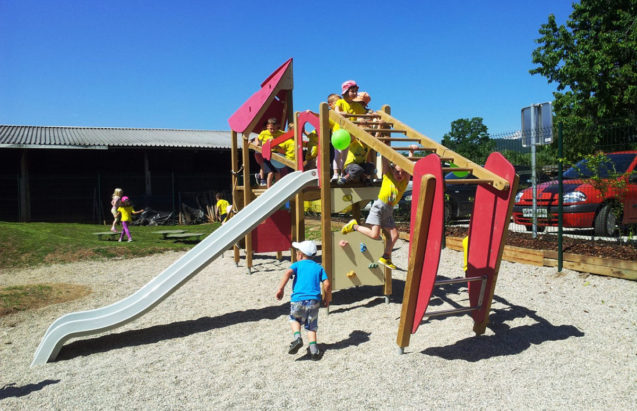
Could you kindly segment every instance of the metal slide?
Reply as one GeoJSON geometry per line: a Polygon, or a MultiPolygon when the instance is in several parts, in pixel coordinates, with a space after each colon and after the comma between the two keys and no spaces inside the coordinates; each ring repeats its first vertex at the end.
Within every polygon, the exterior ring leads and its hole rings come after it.
{"type": "Polygon", "coordinates": [[[287,175],[194,247],[174,263],[132,295],[108,306],[96,309],[68,314],[59,318],[50,325],[35,353],[31,366],[42,364],[55,359],[63,345],[68,339],[107,331],[134,320],[149,311],[166,298],[206,266],[277,210],[294,195],[306,186],[318,183],[317,169],[303,172],[297,170],[287,175]]]}

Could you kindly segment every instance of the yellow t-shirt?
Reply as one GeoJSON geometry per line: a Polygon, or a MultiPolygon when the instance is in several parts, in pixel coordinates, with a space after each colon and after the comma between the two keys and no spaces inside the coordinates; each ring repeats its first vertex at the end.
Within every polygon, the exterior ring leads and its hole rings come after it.
{"type": "Polygon", "coordinates": [[[282,148],[285,152],[285,157],[293,161],[295,160],[295,148],[294,139],[289,139],[279,144],[278,147],[282,148]]]}
{"type": "Polygon", "coordinates": [[[121,213],[121,221],[129,222],[131,219],[133,212],[133,207],[131,206],[121,206],[117,208],[117,212],[121,213]]]}
{"type": "MultiPolygon", "coordinates": [[[[363,105],[357,102],[353,102],[353,101],[349,103],[345,100],[341,98],[335,104],[335,108],[338,107],[340,108],[340,111],[351,114],[364,114],[368,111],[363,107],[363,105]]],[[[338,124],[334,123],[332,126],[332,130],[333,132],[341,128],[338,124]]],[[[354,120],[354,118],[350,118],[350,120],[354,120]]]]}
{"type": "Polygon", "coordinates": [[[396,181],[393,174],[390,170],[389,172],[383,175],[381,187],[378,195],[378,199],[391,206],[395,206],[402,197],[407,187],[409,182],[409,178],[405,178],[401,181],[396,181]]]}
{"type": "Polygon", "coordinates": [[[358,141],[358,139],[354,139],[350,144],[349,149],[346,160],[344,164],[346,166],[352,163],[361,164],[365,162],[368,154],[369,148],[365,145],[358,141]]]}
{"type": "Polygon", "coordinates": [[[223,216],[223,215],[227,214],[227,207],[230,205],[228,201],[224,199],[221,199],[217,201],[216,206],[217,212],[219,216],[223,216]]]}
{"type": "Polygon", "coordinates": [[[266,129],[264,129],[258,136],[258,140],[260,141],[262,145],[267,141],[280,136],[280,135],[284,134],[284,132],[280,130],[278,130],[273,133],[266,129]]]}
{"type": "Polygon", "coordinates": [[[307,142],[307,152],[306,159],[308,160],[316,158],[318,153],[318,136],[316,132],[312,130],[312,132],[308,134],[309,142],[307,142]]]}

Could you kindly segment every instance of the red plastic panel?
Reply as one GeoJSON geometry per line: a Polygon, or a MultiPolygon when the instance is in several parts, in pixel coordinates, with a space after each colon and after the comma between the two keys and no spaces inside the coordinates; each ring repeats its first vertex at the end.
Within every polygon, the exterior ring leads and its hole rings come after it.
{"type": "Polygon", "coordinates": [[[420,183],[423,175],[430,174],[435,177],[436,182],[430,222],[418,294],[412,329],[412,334],[416,332],[425,313],[432,293],[435,280],[437,275],[440,258],[444,225],[444,192],[445,188],[440,159],[437,154],[431,154],[417,162],[414,167],[412,201],[410,239],[410,250],[415,230],[413,226],[416,220],[417,207],[420,190],[420,183]]]}
{"type": "Polygon", "coordinates": [[[283,251],[291,249],[291,214],[287,209],[282,209],[277,211],[255,228],[252,232],[252,243],[254,252],[259,253],[266,252],[283,251]]]}
{"type": "MultiPolygon", "coordinates": [[[[509,222],[507,218],[509,203],[512,199],[512,190],[499,191],[488,185],[481,185],[477,187],[474,203],[474,208],[469,229],[468,263],[466,276],[471,277],[487,275],[486,293],[481,310],[471,312],[476,324],[482,323],[488,315],[491,299],[489,292],[494,287],[497,275],[496,270],[498,266],[498,256],[504,232],[508,229],[509,222]]],[[[484,168],[495,173],[508,181],[511,188],[515,178],[515,169],[507,159],[498,152],[494,152],[488,158],[484,168]]],[[[479,302],[481,282],[472,282],[468,285],[471,306],[476,306],[479,302]]]]}
{"type": "MultiPolygon", "coordinates": [[[[298,127],[296,131],[298,135],[298,141],[302,141],[302,131],[304,130],[305,124],[310,123],[315,129],[316,133],[320,136],[320,126],[319,117],[314,113],[305,111],[300,113],[299,114],[297,119],[298,127]]],[[[297,149],[296,155],[298,170],[305,172],[302,159],[302,144],[297,149]]],[[[319,156],[317,159],[317,168],[320,168],[320,161],[318,161],[319,156]]],[[[319,142],[318,146],[320,151],[321,146],[319,142]]],[[[321,175],[319,170],[319,176],[321,175]]]]}
{"type": "MultiPolygon", "coordinates": [[[[283,87],[279,85],[280,82],[291,83],[292,73],[291,67],[293,59],[289,59],[269,76],[261,85],[261,89],[252,95],[229,119],[229,124],[232,130],[240,133],[254,130],[245,130],[249,126],[273,93],[278,93],[283,87]]],[[[271,117],[275,117],[282,121],[281,116],[284,106],[283,102],[275,99],[270,104],[266,112],[262,117],[266,118],[271,117]]],[[[291,84],[285,86],[291,88],[291,84]]],[[[288,93],[284,93],[286,97],[288,93]]]]}

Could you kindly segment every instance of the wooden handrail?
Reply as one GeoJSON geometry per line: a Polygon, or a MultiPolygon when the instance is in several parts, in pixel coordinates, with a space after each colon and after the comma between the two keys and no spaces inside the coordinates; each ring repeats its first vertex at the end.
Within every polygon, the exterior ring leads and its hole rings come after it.
{"type": "Polygon", "coordinates": [[[395,128],[405,130],[407,137],[418,139],[422,146],[434,148],[439,156],[450,159],[453,163],[462,168],[471,168],[473,175],[485,182],[492,182],[493,187],[499,190],[506,190],[510,187],[507,180],[469,160],[457,153],[434,141],[406,125],[389,114],[380,110],[375,112],[380,116],[381,120],[393,123],[395,128]]]}

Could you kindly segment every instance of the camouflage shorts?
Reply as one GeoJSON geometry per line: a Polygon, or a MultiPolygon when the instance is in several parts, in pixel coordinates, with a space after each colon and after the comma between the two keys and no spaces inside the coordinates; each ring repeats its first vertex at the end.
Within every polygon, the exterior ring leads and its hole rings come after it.
{"type": "Polygon", "coordinates": [[[290,315],[289,317],[290,321],[295,321],[304,326],[307,331],[316,331],[318,328],[318,316],[320,304],[320,300],[311,300],[305,300],[290,303],[290,315]]]}

